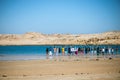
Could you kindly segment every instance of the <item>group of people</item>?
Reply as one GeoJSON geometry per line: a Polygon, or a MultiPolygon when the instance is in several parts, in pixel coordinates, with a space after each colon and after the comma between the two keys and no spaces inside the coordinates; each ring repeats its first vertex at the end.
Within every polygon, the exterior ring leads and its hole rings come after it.
{"type": "Polygon", "coordinates": [[[108,56],[107,55],[111,56],[117,54],[118,50],[118,48],[108,47],[74,47],[70,46],[68,47],[55,47],[51,48],[53,47],[49,48],[46,48],[46,55],[49,56],[54,56],[63,55],[61,56],[70,55],[83,56],[89,54],[92,56],[95,55],[99,56],[100,54],[104,56],[108,56]]]}
{"type": "Polygon", "coordinates": [[[50,55],[50,56],[54,55],[58,56],[56,55],[63,55],[61,56],[68,55],[73,55],[74,52],[77,56],[78,52],[78,48],[73,48],[67,47],[69,48],[65,47],[61,47],[63,48],[59,47],[59,48],[55,47],[53,48],[46,48],[46,55],[50,55]]]}

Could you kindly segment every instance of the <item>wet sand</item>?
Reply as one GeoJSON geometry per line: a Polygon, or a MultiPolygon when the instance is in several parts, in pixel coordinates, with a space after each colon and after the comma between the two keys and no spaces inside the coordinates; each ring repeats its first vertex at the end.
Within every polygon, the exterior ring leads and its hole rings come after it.
{"type": "Polygon", "coordinates": [[[98,60],[96,60],[96,58],[91,59],[89,58],[79,59],[81,58],[69,58],[63,57],[65,58],[60,58],[44,60],[36,60],[18,61],[0,61],[0,80],[120,80],[120,58],[113,58],[112,60],[101,58],[98,60]]]}

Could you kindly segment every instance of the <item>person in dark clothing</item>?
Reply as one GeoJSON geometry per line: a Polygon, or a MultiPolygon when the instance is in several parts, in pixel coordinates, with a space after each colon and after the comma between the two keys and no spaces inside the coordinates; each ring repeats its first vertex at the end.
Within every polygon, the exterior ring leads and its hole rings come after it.
{"type": "Polygon", "coordinates": [[[105,52],[107,58],[109,54],[108,50],[108,47],[106,47],[105,52]]]}
{"type": "Polygon", "coordinates": [[[81,52],[81,48],[79,46],[78,50],[78,54],[79,56],[81,52]]]}
{"type": "Polygon", "coordinates": [[[46,47],[46,55],[48,55],[49,51],[48,47],[47,49],[46,47]]]}
{"type": "Polygon", "coordinates": [[[50,49],[46,48],[46,59],[49,59],[49,50],[50,49]]]}
{"type": "Polygon", "coordinates": [[[59,48],[58,53],[59,51],[59,56],[61,53],[61,48],[59,48]]]}
{"type": "Polygon", "coordinates": [[[81,50],[80,46],[78,49],[78,52],[82,51],[81,50]]]}
{"type": "Polygon", "coordinates": [[[69,46],[68,50],[68,54],[71,55],[71,48],[69,46]]]}
{"type": "Polygon", "coordinates": [[[97,57],[99,57],[100,50],[98,46],[97,49],[97,57]]]}
{"type": "Polygon", "coordinates": [[[105,51],[105,53],[108,54],[108,48],[106,46],[105,51]]]}
{"type": "Polygon", "coordinates": [[[87,48],[85,48],[85,54],[87,54],[87,48]]]}
{"type": "Polygon", "coordinates": [[[99,52],[101,55],[102,51],[102,48],[99,48],[99,52]]]}

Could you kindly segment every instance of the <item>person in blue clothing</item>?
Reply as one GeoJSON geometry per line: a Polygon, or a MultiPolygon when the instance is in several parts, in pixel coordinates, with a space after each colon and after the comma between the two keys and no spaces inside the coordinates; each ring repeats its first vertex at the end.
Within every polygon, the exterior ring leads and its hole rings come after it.
{"type": "Polygon", "coordinates": [[[67,55],[68,51],[67,52],[67,47],[65,47],[65,55],[67,55]]]}

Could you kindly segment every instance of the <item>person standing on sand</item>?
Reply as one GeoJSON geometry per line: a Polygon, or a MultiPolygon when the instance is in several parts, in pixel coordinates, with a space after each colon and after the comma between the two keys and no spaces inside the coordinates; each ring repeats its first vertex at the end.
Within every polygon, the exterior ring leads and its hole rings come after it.
{"type": "Polygon", "coordinates": [[[116,52],[115,50],[117,56],[118,52],[118,47],[115,48],[116,52]]]}
{"type": "Polygon", "coordinates": [[[49,50],[50,49],[46,48],[46,57],[48,60],[49,56],[48,58],[49,54],[49,50]]]}
{"type": "Polygon", "coordinates": [[[99,48],[99,54],[103,53],[102,52],[102,50],[100,46],[99,48]]]}
{"type": "Polygon", "coordinates": [[[78,54],[80,57],[81,48],[79,46],[78,50],[78,54]]]}
{"type": "Polygon", "coordinates": [[[111,57],[111,48],[109,47],[108,49],[109,57],[111,57]]]}
{"type": "Polygon", "coordinates": [[[56,55],[57,50],[55,46],[54,48],[54,54],[56,57],[56,55]]]}
{"type": "Polygon", "coordinates": [[[115,57],[114,50],[114,48],[112,48],[111,52],[113,57],[115,57]]]}
{"type": "Polygon", "coordinates": [[[88,54],[90,54],[90,48],[89,46],[87,52],[88,50],[88,54]]]}
{"type": "Polygon", "coordinates": [[[46,56],[48,56],[49,50],[50,49],[46,48],[46,56]]]}
{"type": "Polygon", "coordinates": [[[75,53],[75,48],[73,47],[71,47],[71,55],[74,55],[75,53]]]}
{"type": "Polygon", "coordinates": [[[59,50],[59,48],[56,48],[56,56],[58,56],[59,50]]]}
{"type": "Polygon", "coordinates": [[[98,54],[97,53],[97,50],[95,45],[94,47],[94,55],[98,54]]]}
{"type": "Polygon", "coordinates": [[[78,49],[76,47],[75,51],[75,55],[78,56],[78,49]]]}
{"type": "Polygon", "coordinates": [[[85,56],[84,55],[84,48],[81,48],[81,57],[85,56]]]}
{"type": "Polygon", "coordinates": [[[85,55],[87,55],[87,47],[85,47],[85,55]]]}
{"type": "Polygon", "coordinates": [[[65,47],[65,55],[67,55],[68,51],[67,52],[67,47],[65,47]]]}
{"type": "Polygon", "coordinates": [[[99,58],[100,50],[99,46],[98,48],[97,46],[97,58],[99,58]]]}
{"type": "Polygon", "coordinates": [[[59,46],[59,56],[61,53],[61,48],[59,46]]]}
{"type": "Polygon", "coordinates": [[[62,56],[64,56],[64,51],[65,53],[64,47],[62,47],[62,56]]]}
{"type": "Polygon", "coordinates": [[[102,48],[102,54],[104,57],[105,53],[105,48],[102,48]]]}
{"type": "Polygon", "coordinates": [[[50,48],[49,52],[49,56],[50,56],[54,55],[52,53],[52,49],[50,48]]]}
{"type": "Polygon", "coordinates": [[[71,48],[69,46],[68,50],[68,54],[70,57],[71,53],[71,48]]]}
{"type": "Polygon", "coordinates": [[[105,50],[106,58],[108,54],[108,47],[106,47],[105,50]]]}

